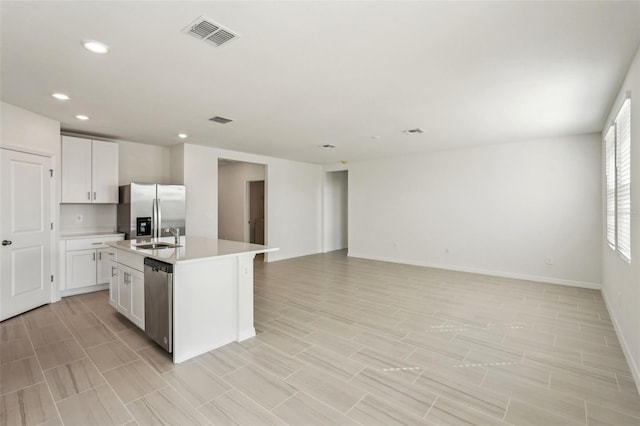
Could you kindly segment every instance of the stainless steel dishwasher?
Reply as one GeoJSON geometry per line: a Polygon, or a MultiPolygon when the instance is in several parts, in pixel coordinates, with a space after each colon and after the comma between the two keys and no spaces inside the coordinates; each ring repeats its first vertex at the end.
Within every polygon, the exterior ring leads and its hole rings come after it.
{"type": "Polygon", "coordinates": [[[155,260],[151,258],[144,258],[144,290],[145,312],[145,331],[148,336],[162,347],[166,351],[172,353],[173,311],[173,265],[155,260]]]}

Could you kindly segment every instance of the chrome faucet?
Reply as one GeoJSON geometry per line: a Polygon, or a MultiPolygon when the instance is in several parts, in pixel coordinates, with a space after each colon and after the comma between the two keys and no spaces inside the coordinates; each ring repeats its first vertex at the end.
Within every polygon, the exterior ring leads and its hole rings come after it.
{"type": "Polygon", "coordinates": [[[174,236],[175,240],[175,244],[179,244],[180,242],[180,238],[179,240],[180,234],[180,230],[178,227],[174,228],[168,227],[170,228],[166,228],[165,232],[169,232],[170,234],[174,236]]]}

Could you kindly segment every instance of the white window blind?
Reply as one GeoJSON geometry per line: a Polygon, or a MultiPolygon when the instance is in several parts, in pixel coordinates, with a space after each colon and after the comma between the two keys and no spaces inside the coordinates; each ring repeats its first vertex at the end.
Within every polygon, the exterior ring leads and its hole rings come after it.
{"type": "Polygon", "coordinates": [[[615,166],[616,162],[615,149],[615,126],[611,126],[605,138],[605,163],[606,185],[606,230],[607,240],[611,248],[615,249],[616,243],[616,211],[615,207],[616,199],[616,181],[615,166]]]}
{"type": "Polygon", "coordinates": [[[631,190],[630,186],[631,182],[631,176],[630,151],[631,147],[630,132],[630,99],[626,99],[617,116],[615,124],[616,154],[616,243],[617,251],[629,262],[631,258],[630,230],[631,224],[631,202],[630,198],[631,190]]]}

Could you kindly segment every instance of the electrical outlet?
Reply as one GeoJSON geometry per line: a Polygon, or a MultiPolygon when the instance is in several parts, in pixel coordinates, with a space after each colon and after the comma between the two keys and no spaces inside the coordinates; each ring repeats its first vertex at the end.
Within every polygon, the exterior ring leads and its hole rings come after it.
{"type": "Polygon", "coordinates": [[[549,256],[545,259],[545,263],[548,265],[552,265],[553,263],[553,258],[550,256],[549,256]]]}
{"type": "Polygon", "coordinates": [[[76,222],[80,223],[83,222],[83,215],[79,214],[77,214],[76,217],[76,222]]]}
{"type": "Polygon", "coordinates": [[[445,248],[445,254],[449,255],[451,252],[449,248],[445,248]]]}

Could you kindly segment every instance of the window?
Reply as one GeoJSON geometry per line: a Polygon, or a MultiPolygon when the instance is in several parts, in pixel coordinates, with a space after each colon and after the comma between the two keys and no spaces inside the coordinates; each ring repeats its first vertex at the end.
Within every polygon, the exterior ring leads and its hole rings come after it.
{"type": "Polygon", "coordinates": [[[607,240],[611,248],[615,250],[616,243],[615,214],[615,203],[616,199],[615,190],[616,185],[615,166],[615,127],[611,126],[605,138],[605,147],[606,193],[606,222],[607,240]]]}
{"type": "Polygon", "coordinates": [[[630,132],[630,101],[628,97],[624,102],[617,115],[614,122],[606,134],[605,141],[606,205],[606,218],[607,240],[611,248],[615,250],[627,261],[631,260],[630,228],[631,224],[631,207],[630,196],[631,176],[630,151],[631,147],[630,132]]]}

